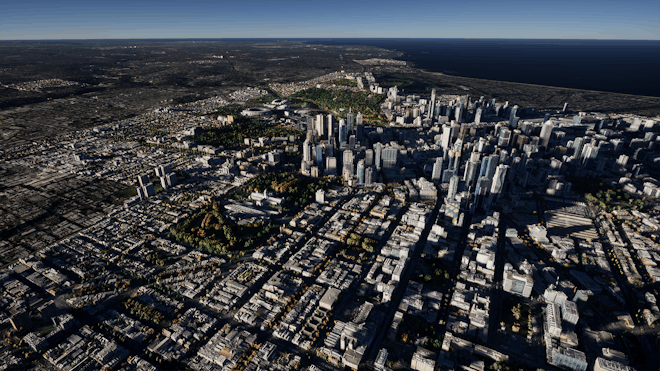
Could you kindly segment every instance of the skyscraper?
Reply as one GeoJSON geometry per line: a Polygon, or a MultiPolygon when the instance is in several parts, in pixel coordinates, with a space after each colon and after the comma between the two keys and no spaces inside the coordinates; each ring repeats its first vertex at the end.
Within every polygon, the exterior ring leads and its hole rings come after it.
{"type": "Polygon", "coordinates": [[[337,158],[335,157],[327,157],[326,160],[326,169],[325,173],[328,175],[337,175],[337,158]]]}
{"type": "MultiPolygon", "coordinates": [[[[327,127],[334,126],[334,119],[331,113],[326,116],[327,126],[327,127]]],[[[328,136],[332,135],[330,134],[332,133],[327,133],[328,136]]]]}
{"type": "Polygon", "coordinates": [[[431,98],[429,105],[428,114],[429,118],[433,119],[435,111],[436,89],[432,89],[431,98]]]}
{"type": "Polygon", "coordinates": [[[451,178],[449,183],[448,196],[449,201],[453,201],[457,193],[458,189],[459,182],[459,178],[458,176],[454,174],[451,178]]]}
{"type": "Polygon", "coordinates": [[[357,138],[358,140],[362,140],[364,135],[364,132],[363,117],[360,111],[357,115],[356,118],[356,132],[357,138]]]}
{"type": "Polygon", "coordinates": [[[474,122],[477,124],[479,124],[481,122],[482,112],[483,114],[483,109],[480,107],[476,110],[474,122]]]}
{"type": "Polygon", "coordinates": [[[375,165],[377,170],[380,170],[382,165],[381,158],[382,160],[382,145],[379,141],[378,143],[376,143],[374,147],[375,155],[375,165]]]}
{"type": "Polygon", "coordinates": [[[323,166],[323,145],[317,145],[315,148],[315,154],[316,164],[319,169],[321,169],[323,166]]]}
{"type": "Polygon", "coordinates": [[[552,133],[554,127],[554,123],[552,121],[548,120],[542,126],[540,137],[541,141],[540,145],[545,149],[547,149],[552,133]]]}
{"type": "Polygon", "coordinates": [[[365,165],[364,160],[359,160],[357,166],[357,172],[358,184],[360,185],[364,185],[365,183],[365,165]]]}
{"type": "Polygon", "coordinates": [[[442,171],[443,160],[442,157],[437,157],[434,164],[431,177],[432,181],[438,181],[441,179],[442,171]]]}
{"type": "Polygon", "coordinates": [[[393,169],[396,167],[397,161],[398,149],[396,148],[390,148],[392,147],[383,149],[383,155],[382,153],[383,161],[383,168],[388,169],[393,169]]]}
{"type": "Polygon", "coordinates": [[[513,105],[515,106],[511,109],[509,119],[509,126],[513,128],[517,127],[517,121],[513,119],[516,118],[518,107],[517,105],[513,105]]]}
{"type": "Polygon", "coordinates": [[[347,127],[348,133],[352,133],[354,129],[354,116],[350,107],[346,117],[347,127]]]}
{"type": "Polygon", "coordinates": [[[340,148],[345,148],[347,144],[347,138],[348,134],[346,124],[345,122],[342,118],[339,123],[339,140],[340,148]]]}
{"type": "Polygon", "coordinates": [[[323,115],[317,115],[315,128],[318,136],[322,138],[325,134],[325,130],[324,119],[323,115]]]}
{"type": "Polygon", "coordinates": [[[474,186],[477,179],[479,166],[479,161],[474,161],[470,160],[467,164],[464,176],[464,180],[466,184],[466,187],[470,187],[474,186]]]}
{"type": "Polygon", "coordinates": [[[306,139],[303,143],[303,161],[306,162],[310,162],[312,157],[311,158],[312,154],[311,151],[312,151],[311,147],[311,143],[309,139],[306,139]]]}
{"type": "Polygon", "coordinates": [[[371,185],[373,182],[373,167],[369,166],[370,167],[366,167],[365,172],[365,180],[364,178],[365,185],[371,185]]]}
{"type": "Polygon", "coordinates": [[[371,149],[367,149],[365,153],[365,165],[366,167],[370,167],[374,165],[374,161],[373,150],[371,149]]]}
{"type": "Polygon", "coordinates": [[[496,171],[493,177],[492,181],[491,190],[490,189],[491,195],[499,195],[503,189],[504,183],[506,176],[507,171],[510,166],[502,164],[497,166],[496,171]]]}

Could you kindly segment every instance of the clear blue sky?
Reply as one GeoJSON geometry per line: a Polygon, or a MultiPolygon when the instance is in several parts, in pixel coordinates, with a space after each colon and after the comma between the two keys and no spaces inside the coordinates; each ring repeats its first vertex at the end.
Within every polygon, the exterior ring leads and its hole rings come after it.
{"type": "Polygon", "coordinates": [[[458,0],[381,1],[260,0],[173,1],[165,0],[106,1],[102,0],[0,0],[0,40],[33,39],[114,39],[137,38],[317,38],[383,37],[476,38],[548,38],[571,39],[645,39],[660,40],[660,0],[594,0],[590,1],[572,0],[510,0],[506,1],[458,0]]]}

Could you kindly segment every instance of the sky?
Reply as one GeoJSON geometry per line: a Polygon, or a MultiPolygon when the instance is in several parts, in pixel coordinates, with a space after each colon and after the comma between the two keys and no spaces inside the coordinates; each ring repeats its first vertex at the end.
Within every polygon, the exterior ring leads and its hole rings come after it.
{"type": "Polygon", "coordinates": [[[250,0],[183,1],[159,0],[108,1],[102,0],[0,0],[0,40],[73,39],[223,38],[466,38],[619,39],[660,40],[660,0],[589,0],[508,0],[503,2],[479,0],[419,0],[415,1],[367,0],[325,0],[250,0]]]}

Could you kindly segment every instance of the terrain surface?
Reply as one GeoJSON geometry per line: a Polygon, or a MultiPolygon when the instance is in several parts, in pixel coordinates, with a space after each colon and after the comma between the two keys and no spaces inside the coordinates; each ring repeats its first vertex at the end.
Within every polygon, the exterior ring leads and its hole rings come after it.
{"type": "Polygon", "coordinates": [[[595,110],[607,113],[633,113],[651,116],[660,114],[660,98],[637,96],[468,78],[432,73],[417,69],[409,64],[383,65],[355,62],[373,58],[398,58],[399,52],[368,46],[330,46],[281,41],[264,42],[194,41],[127,41],[0,42],[0,150],[48,138],[56,134],[111,122],[136,115],[159,107],[194,101],[231,92],[239,86],[259,86],[267,88],[269,84],[303,81],[335,71],[358,72],[371,71],[385,87],[397,85],[407,92],[428,94],[434,87],[442,94],[460,94],[514,102],[523,108],[533,106],[540,109],[561,108],[567,101],[571,110],[595,110]]]}

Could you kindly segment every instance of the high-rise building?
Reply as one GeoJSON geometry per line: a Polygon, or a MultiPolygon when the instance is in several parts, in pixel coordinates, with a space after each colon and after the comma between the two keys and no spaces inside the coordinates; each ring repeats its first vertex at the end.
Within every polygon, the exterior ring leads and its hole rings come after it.
{"type": "Polygon", "coordinates": [[[353,175],[354,171],[354,159],[353,152],[350,150],[345,150],[343,153],[342,161],[343,160],[342,164],[343,170],[342,174],[346,174],[347,172],[351,175],[353,175]]]}
{"type": "Polygon", "coordinates": [[[326,164],[325,171],[327,175],[337,175],[337,158],[335,157],[326,157],[326,164]]]}
{"type": "Polygon", "coordinates": [[[383,155],[382,153],[383,161],[383,168],[388,169],[392,169],[396,168],[397,161],[398,149],[396,148],[390,148],[392,147],[383,149],[383,155]]]}
{"type": "Polygon", "coordinates": [[[359,111],[356,117],[356,133],[358,140],[362,140],[364,137],[364,132],[363,115],[359,111]]]}
{"type": "Polygon", "coordinates": [[[371,149],[367,149],[365,153],[365,166],[368,167],[374,166],[374,151],[371,149]]]}
{"type": "Polygon", "coordinates": [[[431,177],[432,181],[438,181],[441,179],[442,171],[443,161],[442,157],[437,157],[434,164],[431,177]]]}
{"type": "Polygon", "coordinates": [[[504,182],[506,178],[506,173],[510,166],[502,164],[497,166],[496,171],[492,179],[492,183],[490,192],[494,199],[496,199],[498,195],[502,192],[504,186],[504,182]]]}
{"type": "Polygon", "coordinates": [[[444,149],[449,149],[449,148],[451,144],[452,135],[451,131],[452,129],[450,125],[443,125],[442,128],[442,132],[441,147],[444,149]]]}
{"type": "Polygon", "coordinates": [[[490,160],[488,164],[487,171],[485,176],[489,178],[490,179],[492,179],[496,172],[499,164],[499,156],[497,156],[493,154],[493,155],[489,156],[490,160]]]}
{"type": "Polygon", "coordinates": [[[598,147],[595,146],[591,143],[587,143],[584,147],[582,151],[581,158],[582,163],[584,166],[588,166],[593,160],[597,158],[598,154],[598,147]]]}
{"type": "Polygon", "coordinates": [[[365,185],[370,185],[372,184],[374,180],[373,177],[374,177],[373,172],[373,167],[369,166],[370,167],[366,167],[365,172],[365,180],[364,178],[365,185]]]}
{"type": "Polygon", "coordinates": [[[474,121],[477,125],[478,124],[481,122],[481,118],[483,113],[483,109],[480,107],[476,109],[475,117],[474,121]]]}
{"type": "Polygon", "coordinates": [[[348,133],[352,133],[354,129],[354,116],[351,108],[349,108],[349,112],[347,114],[346,120],[348,133]]]}
{"type": "Polygon", "coordinates": [[[432,89],[431,97],[429,105],[428,114],[429,118],[433,119],[435,111],[436,91],[435,89],[432,89]]]}
{"type": "Polygon", "coordinates": [[[311,143],[309,139],[306,139],[303,143],[303,160],[304,162],[308,162],[312,161],[312,147],[311,143]]]}
{"type": "Polygon", "coordinates": [[[328,120],[327,125],[327,133],[328,139],[334,139],[334,120],[328,120]]]}
{"type": "Polygon", "coordinates": [[[375,155],[375,165],[377,170],[380,170],[382,165],[382,145],[379,141],[378,143],[376,143],[374,147],[375,155]]]}
{"type": "Polygon", "coordinates": [[[350,135],[348,142],[348,145],[349,149],[354,150],[356,146],[356,139],[355,135],[350,135]]]}
{"type": "Polygon", "coordinates": [[[464,180],[466,184],[466,187],[472,187],[474,186],[477,179],[480,162],[478,161],[474,161],[470,160],[467,164],[464,176],[464,180]]]}
{"type": "Polygon", "coordinates": [[[447,196],[450,201],[453,201],[458,191],[459,179],[459,178],[455,173],[451,178],[449,183],[448,196],[447,196]]]}
{"type": "Polygon", "coordinates": [[[475,196],[471,209],[472,212],[482,207],[484,200],[489,184],[489,179],[486,177],[480,177],[477,182],[474,194],[475,196]]]}
{"type": "Polygon", "coordinates": [[[315,148],[315,155],[316,165],[320,170],[323,166],[323,145],[317,145],[315,148]]]}
{"type": "Polygon", "coordinates": [[[359,160],[357,166],[357,172],[358,184],[360,185],[364,185],[365,183],[365,165],[364,160],[359,160]]]}
{"type": "Polygon", "coordinates": [[[345,121],[346,120],[340,119],[339,124],[339,140],[340,148],[345,148],[347,144],[348,134],[347,127],[345,121]]]}
{"type": "MultiPolygon", "coordinates": [[[[331,113],[326,116],[327,126],[328,127],[333,126],[334,128],[334,119],[331,113]]],[[[329,136],[332,134],[330,133],[326,134],[329,136]]]]}
{"type": "Polygon", "coordinates": [[[541,141],[540,145],[545,149],[547,149],[554,127],[554,122],[549,120],[542,125],[540,136],[541,141]]]}
{"type": "Polygon", "coordinates": [[[315,128],[316,132],[319,137],[324,137],[325,135],[325,126],[324,119],[323,115],[317,115],[315,126],[315,128]]]}
{"type": "Polygon", "coordinates": [[[514,128],[518,127],[517,126],[517,120],[515,120],[517,114],[518,108],[518,106],[517,105],[513,105],[515,106],[511,109],[509,117],[509,127],[514,128]]]}

